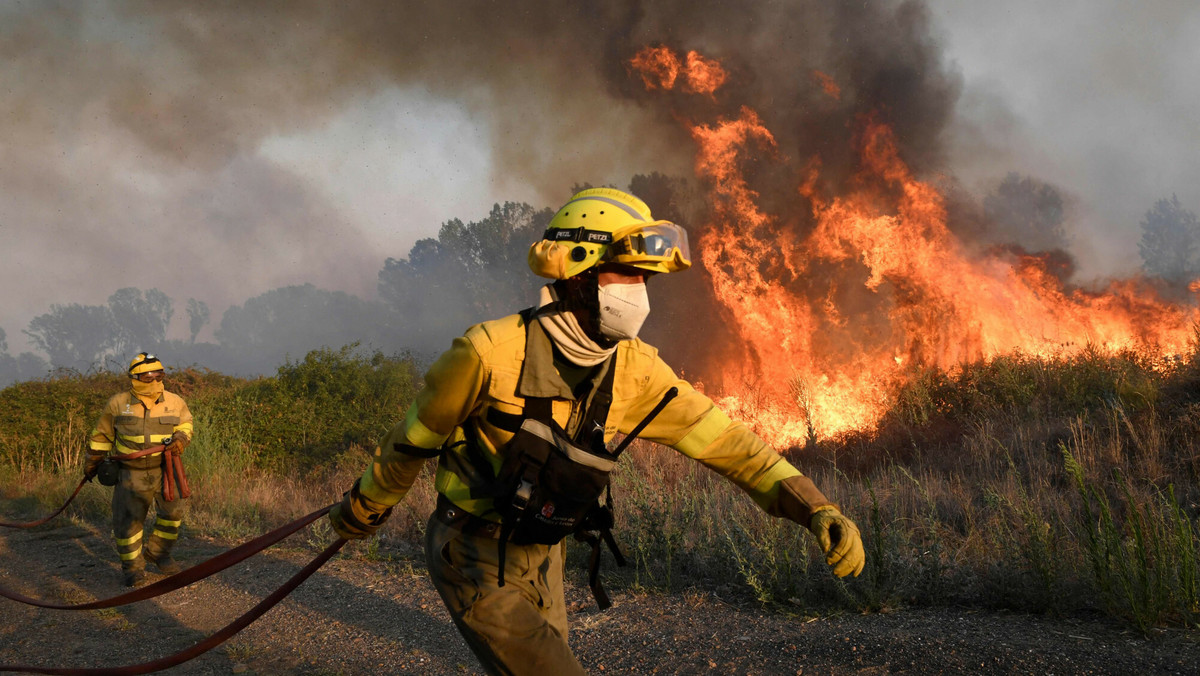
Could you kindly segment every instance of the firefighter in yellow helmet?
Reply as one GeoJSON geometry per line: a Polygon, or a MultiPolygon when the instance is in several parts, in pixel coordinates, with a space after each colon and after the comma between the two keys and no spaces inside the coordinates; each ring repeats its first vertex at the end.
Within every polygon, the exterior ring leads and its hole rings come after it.
{"type": "Polygon", "coordinates": [[[154,452],[134,458],[129,457],[141,451],[166,445],[171,453],[182,453],[193,437],[192,415],[182,397],[164,390],[164,366],[154,355],[143,352],[133,358],[128,369],[130,388],[110,398],[90,436],[85,475],[94,475],[104,462],[117,462],[112,475],[115,482],[112,500],[113,531],[122,566],[125,586],[136,586],[144,577],[145,561],[150,560],[163,574],[173,574],[181,569],[169,554],[179,535],[187,504],[182,494],[164,495],[164,469],[164,452],[154,452]],[[152,504],[156,505],[156,517],[153,529],[143,548],[144,521],[152,504]]]}
{"type": "MultiPolygon", "coordinates": [[[[409,489],[427,458],[439,457],[436,479],[438,505],[427,526],[425,547],[430,574],[458,628],[486,669],[495,674],[578,674],[584,671],[568,647],[563,585],[563,537],[577,533],[596,548],[607,543],[621,561],[609,531],[613,521],[604,490],[618,450],[607,445],[617,433],[640,432],[640,437],[674,448],[734,482],[769,514],[785,517],[813,530],[836,576],[861,573],[865,558],[858,529],[802,474],[741,423],[731,420],[708,399],[674,374],[653,348],[635,337],[650,309],[644,281],[653,274],[677,272],[691,266],[686,231],[673,223],[655,220],[642,200],[613,188],[580,191],[554,215],[543,240],[532,245],[528,261],[535,274],[555,280],[541,289],[538,307],[471,327],[429,368],[424,386],[404,418],[384,437],[366,471],[329,515],[333,528],[344,538],[366,537],[376,531],[409,489]]],[[[602,608],[609,602],[592,569],[592,588],[602,608]]]]}

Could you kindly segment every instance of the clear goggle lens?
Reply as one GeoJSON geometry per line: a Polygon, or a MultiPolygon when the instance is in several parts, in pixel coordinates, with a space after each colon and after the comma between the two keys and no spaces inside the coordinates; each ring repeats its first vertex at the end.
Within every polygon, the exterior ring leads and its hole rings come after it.
{"type": "Polygon", "coordinates": [[[671,255],[672,250],[678,250],[683,259],[690,260],[690,253],[686,231],[679,226],[672,223],[659,223],[644,228],[622,240],[621,255],[643,255],[657,257],[666,257],[671,255]]]}

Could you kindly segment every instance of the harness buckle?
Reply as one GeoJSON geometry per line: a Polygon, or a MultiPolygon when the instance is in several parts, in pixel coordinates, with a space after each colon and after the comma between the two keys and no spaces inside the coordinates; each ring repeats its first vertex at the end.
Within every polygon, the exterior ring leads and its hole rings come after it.
{"type": "Polygon", "coordinates": [[[522,477],[513,496],[511,504],[514,510],[519,513],[525,510],[532,496],[534,485],[528,478],[522,477]]]}

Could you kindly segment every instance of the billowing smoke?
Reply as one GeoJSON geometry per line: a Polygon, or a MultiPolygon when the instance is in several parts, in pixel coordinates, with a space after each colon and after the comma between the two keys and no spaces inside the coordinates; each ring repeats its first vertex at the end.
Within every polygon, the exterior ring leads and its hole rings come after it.
{"type": "MultiPolygon", "coordinates": [[[[305,282],[371,297],[384,257],[404,257],[407,247],[383,251],[325,195],[260,152],[265,141],[318,128],[357,103],[389,89],[419,87],[435,98],[453,101],[488,123],[491,168],[501,191],[535,195],[553,207],[578,183],[621,183],[638,172],[690,176],[695,149],[683,122],[738,116],[742,105],[755,109],[777,142],[759,169],[745,167],[765,207],[798,233],[812,226],[805,211],[791,206],[808,163],[819,158],[824,191],[836,194],[853,173],[863,119],[875,117],[894,129],[902,160],[923,178],[944,170],[948,127],[961,89],[960,79],[945,63],[923,2],[828,3],[815,0],[753,3],[618,0],[601,2],[362,2],[347,6],[324,2],[230,3],[145,2],[8,4],[0,13],[0,78],[6,85],[0,112],[0,246],[22,254],[2,271],[5,322],[27,318],[56,302],[100,302],[118,286],[159,287],[177,300],[198,296],[217,311],[274,287],[305,282]],[[712,97],[647,92],[628,61],[647,44],[700,53],[728,70],[729,81],[712,97]]],[[[690,311],[708,317],[719,341],[721,316],[695,274],[662,282],[666,319],[690,311]]],[[[677,186],[658,207],[703,225],[706,207],[694,187],[677,186]]],[[[684,363],[693,357],[691,341],[672,342],[666,320],[650,328],[652,337],[669,342],[684,363]]],[[[412,223],[396,213],[394,227],[406,240],[433,233],[437,223],[412,223]]]]}

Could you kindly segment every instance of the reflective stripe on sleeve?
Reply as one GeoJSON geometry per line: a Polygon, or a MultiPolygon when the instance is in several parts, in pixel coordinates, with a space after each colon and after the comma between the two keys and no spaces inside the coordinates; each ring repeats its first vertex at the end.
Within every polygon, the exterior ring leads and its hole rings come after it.
{"type": "Polygon", "coordinates": [[[765,472],[756,485],[756,489],[765,489],[768,491],[774,488],[778,483],[794,476],[803,475],[800,471],[785,459],[781,459],[765,472]]]}
{"type": "Polygon", "coordinates": [[[109,442],[89,441],[89,447],[91,450],[108,452],[113,449],[113,442],[109,442]]]}
{"type": "Polygon", "coordinates": [[[427,449],[438,448],[449,436],[436,433],[425,426],[418,418],[418,409],[415,403],[409,406],[405,421],[405,436],[412,445],[427,449]]]}
{"type": "Polygon", "coordinates": [[[362,496],[374,502],[389,506],[392,506],[399,503],[403,494],[398,495],[386,490],[379,486],[375,479],[374,472],[374,462],[367,469],[362,476],[359,485],[359,491],[362,496]]]}
{"type": "Polygon", "coordinates": [[[693,427],[693,429],[673,446],[680,452],[690,457],[697,457],[723,432],[732,424],[731,419],[717,407],[713,407],[705,417],[693,427]]]}

